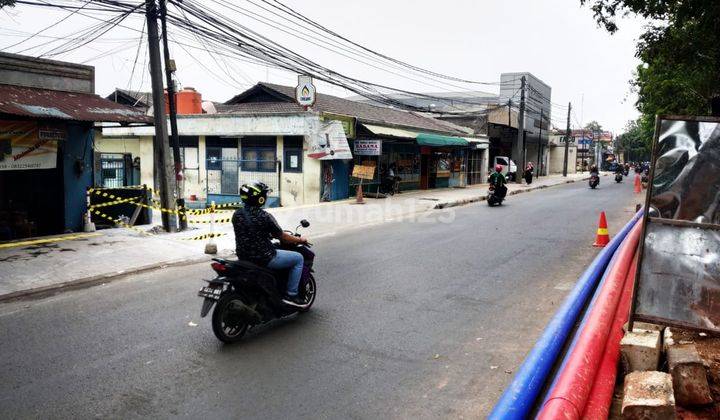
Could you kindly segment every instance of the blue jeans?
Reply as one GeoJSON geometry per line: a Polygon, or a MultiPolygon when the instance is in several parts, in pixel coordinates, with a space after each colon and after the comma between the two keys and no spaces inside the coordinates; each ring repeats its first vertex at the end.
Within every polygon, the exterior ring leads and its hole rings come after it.
{"type": "Polygon", "coordinates": [[[268,268],[276,270],[285,269],[290,269],[287,287],[287,294],[290,296],[296,296],[298,293],[298,287],[302,274],[304,262],[303,256],[297,252],[278,249],[276,255],[267,265],[268,268]]]}

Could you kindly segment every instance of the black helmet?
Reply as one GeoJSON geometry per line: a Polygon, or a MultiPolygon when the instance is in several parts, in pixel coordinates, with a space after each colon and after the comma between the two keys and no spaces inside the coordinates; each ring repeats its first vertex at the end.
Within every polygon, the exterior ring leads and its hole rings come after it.
{"type": "Polygon", "coordinates": [[[251,206],[262,207],[266,202],[268,193],[272,190],[265,184],[258,181],[243,184],[240,189],[240,197],[244,204],[251,206]]]}

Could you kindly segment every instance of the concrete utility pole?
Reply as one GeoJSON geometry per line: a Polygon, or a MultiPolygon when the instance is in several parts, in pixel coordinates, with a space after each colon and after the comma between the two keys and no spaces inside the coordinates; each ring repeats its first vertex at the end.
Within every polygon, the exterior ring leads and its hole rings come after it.
{"type": "Polygon", "coordinates": [[[163,228],[169,232],[177,231],[175,209],[175,204],[172,196],[175,190],[175,178],[171,172],[172,162],[169,150],[167,124],[164,105],[164,94],[157,22],[158,12],[155,0],[146,0],[145,4],[148,33],[148,41],[153,101],[153,109],[155,129],[154,150],[155,157],[154,161],[155,171],[155,187],[160,189],[161,207],[171,212],[161,211],[163,228]]]}
{"type": "Polygon", "coordinates": [[[565,148],[564,153],[563,176],[567,178],[568,167],[569,145],[570,140],[571,136],[570,125],[571,103],[569,101],[568,107],[567,122],[566,133],[565,148]]]}
{"type": "Polygon", "coordinates": [[[544,111],[541,107],[540,120],[540,126],[538,139],[537,152],[537,159],[536,163],[537,165],[537,169],[536,176],[539,177],[540,175],[542,166],[541,161],[542,155],[541,151],[542,143],[542,129],[543,123],[544,111]]]}
{"type": "Polygon", "coordinates": [[[521,76],[521,97],[518,118],[518,137],[513,152],[514,157],[518,160],[516,162],[517,168],[515,178],[516,183],[522,183],[522,176],[525,166],[525,152],[524,133],[525,111],[525,96],[526,76],[521,76]]]}
{"type": "MultiPolygon", "coordinates": [[[[177,199],[177,204],[179,208],[184,208],[184,200],[182,195],[181,184],[183,177],[182,166],[182,162],[180,154],[179,133],[177,123],[177,110],[175,92],[175,84],[173,78],[173,74],[176,70],[175,63],[170,57],[166,15],[167,13],[166,4],[167,0],[160,0],[160,14],[164,55],[164,60],[166,80],[168,99],[171,134],[170,142],[172,146],[176,185],[175,192],[177,199]]],[[[187,221],[184,217],[179,219],[180,230],[185,230],[187,227],[187,221]]]]}

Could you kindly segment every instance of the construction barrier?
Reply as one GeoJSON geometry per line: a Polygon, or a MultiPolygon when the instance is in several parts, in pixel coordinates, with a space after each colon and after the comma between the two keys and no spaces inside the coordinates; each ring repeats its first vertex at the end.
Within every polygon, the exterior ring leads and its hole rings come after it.
{"type": "Polygon", "coordinates": [[[138,211],[141,207],[147,211],[154,210],[175,215],[191,224],[211,224],[211,232],[189,238],[183,238],[183,240],[203,240],[226,235],[219,233],[214,233],[214,225],[218,223],[231,223],[232,217],[215,218],[216,214],[221,213],[228,214],[234,212],[233,208],[244,204],[240,202],[225,203],[220,205],[213,205],[205,209],[188,210],[182,207],[175,209],[163,208],[157,200],[152,197],[158,192],[146,186],[127,186],[127,187],[107,189],[103,188],[91,188],[87,190],[88,201],[87,214],[87,222],[92,222],[92,216],[96,216],[115,225],[132,229],[146,235],[151,235],[151,233],[134,226],[138,215],[138,211]],[[135,211],[127,211],[121,215],[110,213],[121,213],[117,210],[113,211],[109,210],[114,206],[123,206],[135,206],[135,211]],[[131,197],[121,197],[117,190],[141,191],[142,195],[135,195],[131,197]],[[98,197],[111,200],[93,204],[90,197],[98,197]],[[209,215],[210,219],[191,218],[188,216],[203,216],[209,215]],[[132,213],[128,218],[128,223],[119,216],[132,213]]]}
{"type": "Polygon", "coordinates": [[[490,419],[525,419],[533,408],[542,390],[548,379],[548,375],[556,363],[561,352],[578,318],[589,298],[595,291],[598,283],[615,251],[642,215],[639,211],[598,255],[580,278],[571,292],[551,320],[515,375],[512,381],[498,401],[489,416],[490,419]]]}

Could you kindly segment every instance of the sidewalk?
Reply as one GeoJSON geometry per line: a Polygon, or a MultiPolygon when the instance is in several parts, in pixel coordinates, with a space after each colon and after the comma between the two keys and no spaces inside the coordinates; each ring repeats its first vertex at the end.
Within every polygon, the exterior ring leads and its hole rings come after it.
{"type": "MultiPolygon", "coordinates": [[[[188,240],[211,232],[209,223],[210,215],[192,216],[189,231],[170,234],[157,232],[149,226],[138,226],[133,229],[120,228],[104,230],[89,234],[72,234],[0,245],[0,301],[36,294],[49,293],[71,287],[83,287],[101,283],[120,276],[172,265],[190,264],[209,260],[212,256],[203,253],[207,239],[188,240]]],[[[487,184],[468,187],[408,192],[384,199],[366,198],[363,205],[354,204],[355,199],[307,206],[268,209],[285,229],[294,230],[302,218],[308,220],[312,225],[301,233],[313,240],[390,221],[405,221],[421,223],[451,223],[455,214],[448,208],[485,199],[487,188],[487,184]]],[[[223,236],[214,239],[220,256],[229,256],[234,248],[234,237],[229,219],[233,210],[225,210],[214,214],[216,222],[214,232],[223,236]]],[[[510,184],[509,191],[510,195],[581,180],[589,177],[587,173],[570,175],[566,178],[556,175],[536,179],[531,185],[510,184]]],[[[152,220],[159,221],[159,213],[152,220]]]]}

